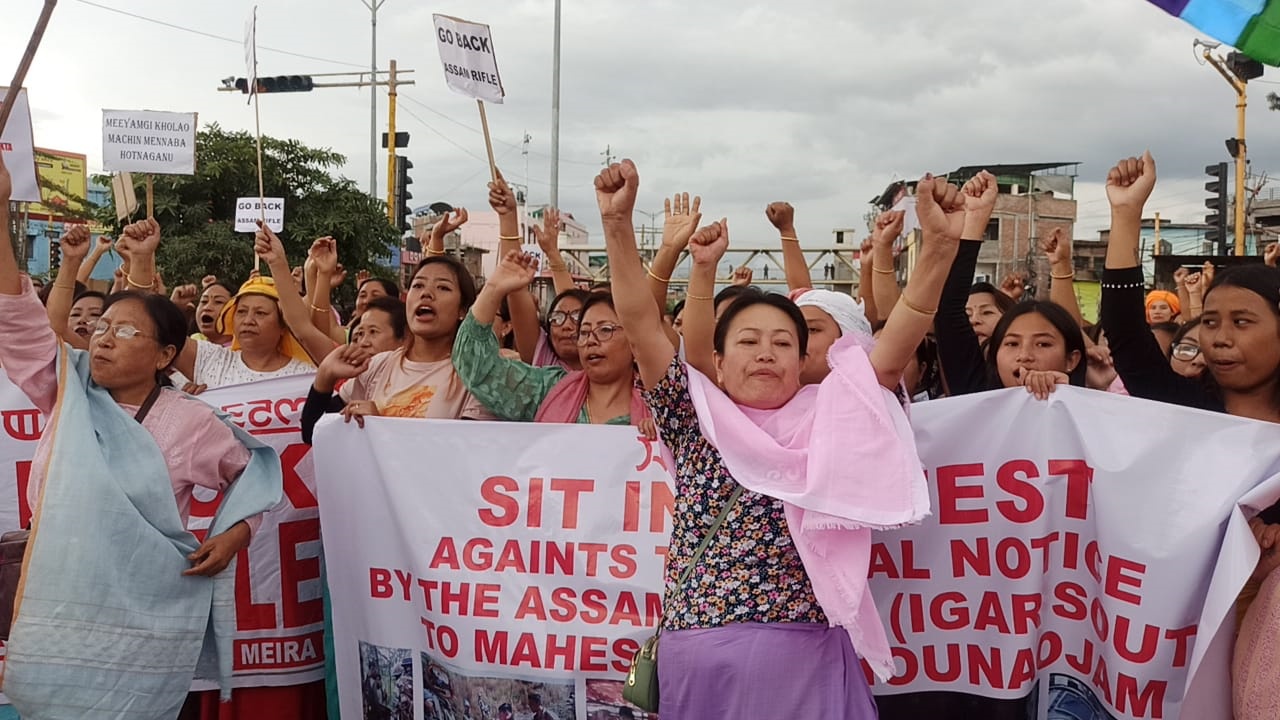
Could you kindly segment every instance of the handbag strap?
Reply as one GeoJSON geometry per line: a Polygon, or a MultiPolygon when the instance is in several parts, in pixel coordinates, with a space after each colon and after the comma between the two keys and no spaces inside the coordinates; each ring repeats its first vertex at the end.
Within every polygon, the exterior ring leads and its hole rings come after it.
{"type": "Polygon", "coordinates": [[[142,423],[158,399],[162,389],[158,383],[152,390],[144,401],[135,415],[135,422],[142,423]]]}
{"type": "MultiPolygon", "coordinates": [[[[705,551],[735,505],[745,489],[739,484],[727,501],[724,507],[713,522],[690,559],[689,563],[678,578],[675,590],[679,591],[688,579],[692,571],[697,565],[705,551]]],[[[667,616],[667,609],[664,605],[663,616],[659,624],[658,631],[660,633],[667,616]]]]}

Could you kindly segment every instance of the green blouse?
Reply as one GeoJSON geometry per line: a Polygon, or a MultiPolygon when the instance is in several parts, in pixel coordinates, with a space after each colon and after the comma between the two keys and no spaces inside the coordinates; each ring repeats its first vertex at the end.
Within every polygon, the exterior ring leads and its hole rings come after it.
{"type": "MultiPolygon", "coordinates": [[[[534,367],[523,362],[502,357],[498,340],[490,325],[479,324],[469,312],[457,331],[452,357],[454,368],[466,387],[484,407],[502,420],[532,422],[541,404],[551,389],[567,375],[567,371],[559,367],[534,367]]],[[[631,425],[630,415],[622,415],[606,421],[607,425],[631,425]]],[[[585,404],[580,410],[577,423],[590,424],[585,404]]]]}

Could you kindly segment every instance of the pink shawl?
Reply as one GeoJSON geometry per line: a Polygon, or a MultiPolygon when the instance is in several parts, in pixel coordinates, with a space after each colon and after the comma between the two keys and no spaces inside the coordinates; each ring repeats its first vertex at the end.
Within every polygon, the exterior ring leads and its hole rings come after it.
{"type": "Polygon", "coordinates": [[[893,675],[893,663],[886,635],[867,585],[872,529],[889,529],[917,522],[930,513],[928,490],[909,424],[895,396],[880,386],[866,353],[847,335],[832,346],[827,356],[832,371],[819,386],[806,386],[784,406],[770,412],[738,406],[709,379],[689,367],[690,391],[704,436],[718,449],[731,476],[745,488],[783,501],[790,533],[813,587],[817,599],[831,623],[846,628],[857,650],[882,680],[893,675]]]}
{"type": "MultiPolygon", "coordinates": [[[[565,423],[570,424],[577,423],[583,406],[586,401],[590,383],[584,371],[571,371],[551,389],[541,403],[535,416],[534,422],[565,423]]],[[[630,414],[632,425],[638,425],[641,420],[652,417],[640,391],[633,384],[630,405],[630,414]]]]}

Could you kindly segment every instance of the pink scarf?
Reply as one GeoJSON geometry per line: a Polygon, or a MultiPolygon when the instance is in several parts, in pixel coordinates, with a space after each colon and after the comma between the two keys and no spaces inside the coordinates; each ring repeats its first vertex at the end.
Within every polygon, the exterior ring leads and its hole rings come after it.
{"type": "MultiPolygon", "coordinates": [[[[551,389],[541,403],[535,416],[534,422],[564,423],[571,424],[577,423],[582,409],[586,401],[590,383],[584,371],[571,371],[551,389]]],[[[632,425],[636,425],[642,420],[652,417],[639,389],[633,384],[630,403],[630,415],[632,425]]]]}
{"type": "Polygon", "coordinates": [[[891,676],[894,669],[887,638],[867,585],[872,529],[889,529],[917,522],[930,513],[928,490],[910,426],[895,396],[880,386],[867,356],[851,336],[845,336],[829,349],[830,374],[819,386],[806,386],[783,407],[767,411],[740,407],[707,378],[690,367],[690,392],[704,436],[718,449],[731,476],[746,489],[782,500],[790,532],[818,600],[831,623],[846,628],[857,651],[883,680],[891,676]]]}

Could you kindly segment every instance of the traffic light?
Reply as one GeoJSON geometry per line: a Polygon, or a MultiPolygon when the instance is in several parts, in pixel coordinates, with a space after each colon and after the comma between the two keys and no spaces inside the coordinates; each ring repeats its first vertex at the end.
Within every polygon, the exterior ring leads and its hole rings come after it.
{"type": "Polygon", "coordinates": [[[395,160],[395,177],[393,214],[395,227],[402,233],[408,231],[410,227],[409,215],[411,211],[409,201],[413,197],[407,187],[413,182],[407,173],[413,168],[413,164],[406,156],[396,155],[395,160]]]}
{"type": "MultiPolygon", "coordinates": [[[[314,89],[314,83],[311,76],[294,75],[290,76],[257,77],[257,93],[309,92],[314,89]]],[[[234,85],[236,89],[247,95],[250,91],[248,78],[236,78],[234,85]]]]}
{"type": "Polygon", "coordinates": [[[1218,245],[1220,253],[1225,254],[1225,247],[1227,235],[1228,187],[1228,164],[1224,162],[1206,167],[1205,172],[1213,179],[1205,184],[1205,189],[1210,193],[1210,197],[1205,200],[1205,206],[1213,212],[1205,216],[1205,223],[1211,227],[1205,232],[1205,240],[1218,245]]]}
{"type": "Polygon", "coordinates": [[[1229,70],[1241,80],[1247,82],[1261,77],[1264,73],[1264,67],[1262,63],[1239,52],[1232,52],[1227,56],[1226,63],[1229,70]]]}

